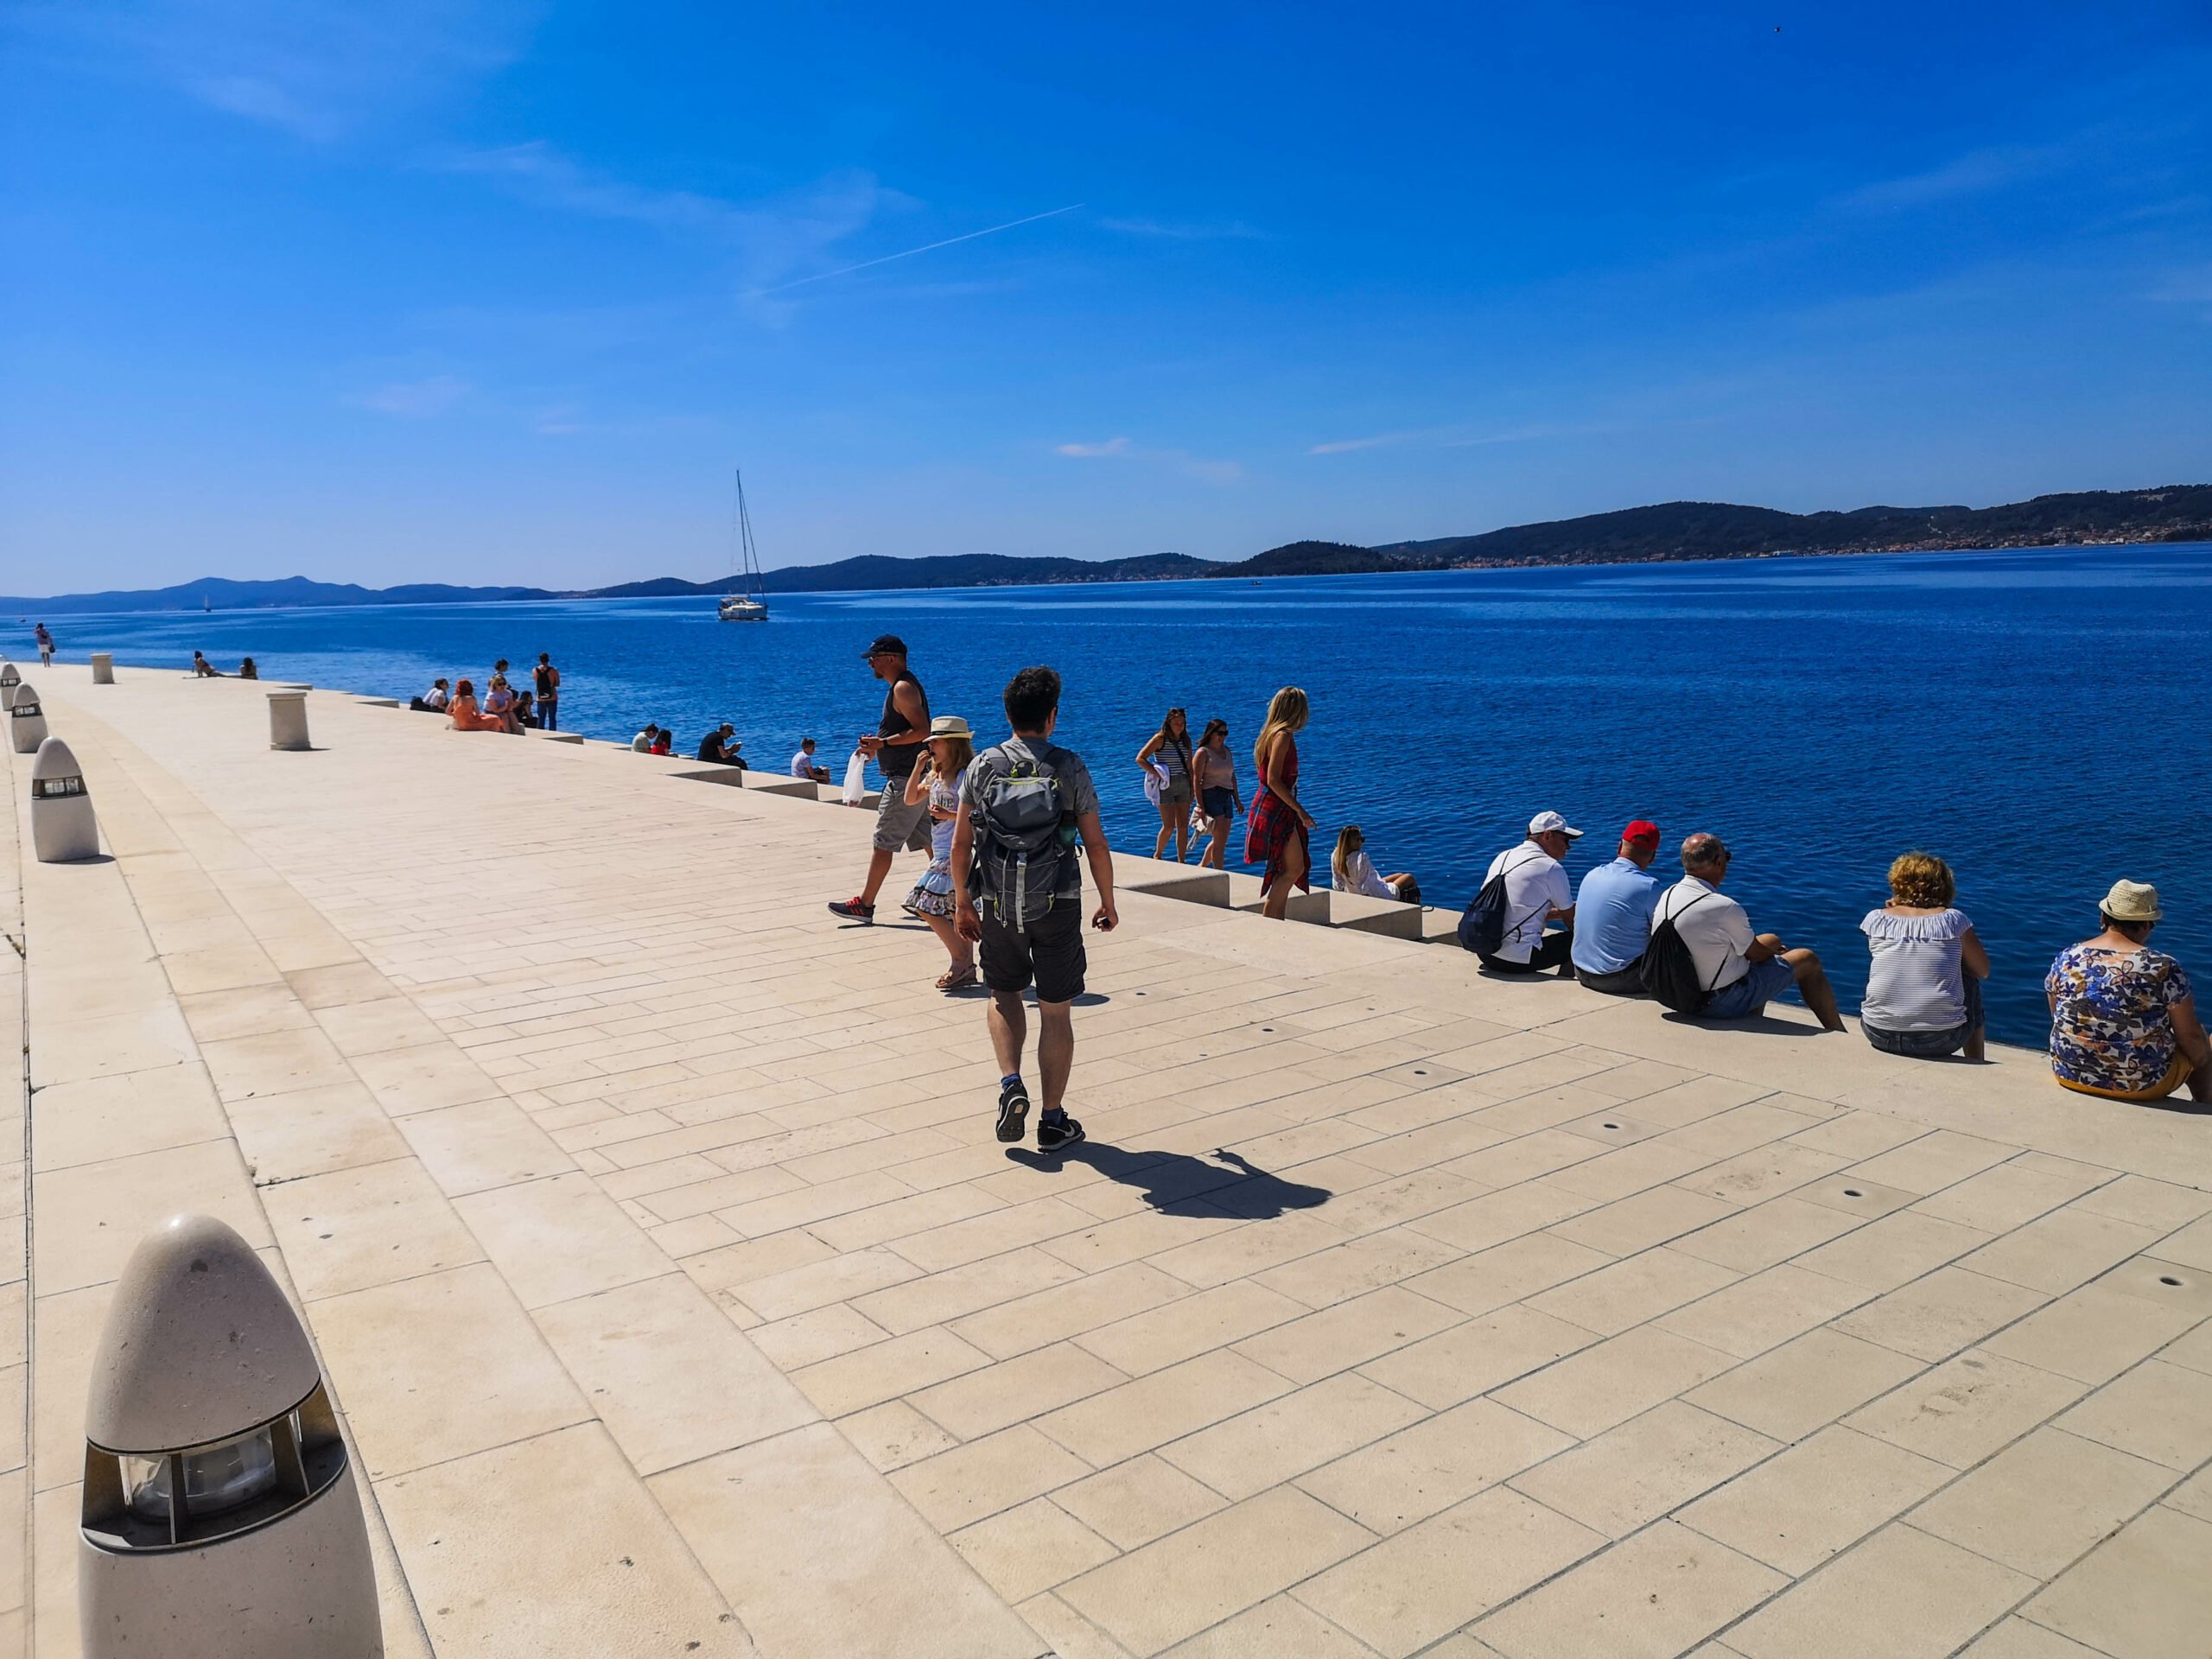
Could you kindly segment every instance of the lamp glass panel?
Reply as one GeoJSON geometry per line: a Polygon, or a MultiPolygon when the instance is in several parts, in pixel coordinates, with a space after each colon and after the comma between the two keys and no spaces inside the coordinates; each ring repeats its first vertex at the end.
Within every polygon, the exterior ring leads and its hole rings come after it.
{"type": "Polygon", "coordinates": [[[183,1459],[187,1510],[196,1515],[208,1515],[231,1509],[265,1495],[276,1484],[275,1451],[271,1429],[266,1426],[238,1438],[200,1452],[187,1454],[183,1459]]]}
{"type": "Polygon", "coordinates": [[[168,1459],[160,1455],[123,1454],[118,1459],[125,1501],[130,1511],[143,1520],[163,1526],[168,1524],[170,1508],[168,1459]]]}

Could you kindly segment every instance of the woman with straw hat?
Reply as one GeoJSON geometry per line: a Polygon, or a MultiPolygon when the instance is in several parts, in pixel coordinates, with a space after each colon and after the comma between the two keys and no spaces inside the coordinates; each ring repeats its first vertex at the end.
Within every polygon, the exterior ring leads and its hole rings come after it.
{"type": "Polygon", "coordinates": [[[938,989],[949,993],[966,988],[978,982],[973,947],[956,929],[950,855],[963,784],[973,753],[972,732],[963,717],[940,715],[931,721],[926,755],[905,781],[905,803],[911,807],[927,803],[931,826],[931,861],[905,899],[902,906],[927,924],[950,956],[949,969],[935,982],[938,989]]]}
{"type": "Polygon", "coordinates": [[[2155,1101],[2167,1097],[2185,1083],[2191,1100],[2212,1104],[2212,1050],[2195,1007],[2190,982],[2177,961],[2145,944],[2162,913],[2157,889],[2150,885],[2125,880],[2115,881],[2100,905],[2101,932],[2059,953],[2046,979],[2046,992],[2053,1019],[2050,1048],[2054,1077],[2063,1088],[2119,1101],[2155,1101]]]}

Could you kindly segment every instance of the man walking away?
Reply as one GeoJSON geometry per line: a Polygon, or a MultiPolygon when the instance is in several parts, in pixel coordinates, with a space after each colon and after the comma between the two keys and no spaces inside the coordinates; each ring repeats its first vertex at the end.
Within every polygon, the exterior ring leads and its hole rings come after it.
{"type": "Polygon", "coordinates": [[[883,779],[868,871],[861,891],[851,899],[831,902],[828,907],[836,915],[866,923],[873,921],[877,894],[890,870],[894,853],[901,849],[926,852],[931,846],[931,821],[926,800],[912,807],[906,803],[906,784],[928,741],[930,718],[925,690],[908,669],[906,645],[898,636],[887,634],[877,638],[863,654],[875,677],[888,683],[877,735],[860,739],[860,752],[876,760],[883,779]]]}
{"type": "Polygon", "coordinates": [[[1575,925],[1570,954],[1577,979],[1587,988],[1615,995],[1642,995],[1641,967],[1654,907],[1665,883],[1649,872],[1662,836],[1656,823],[1639,818],[1625,826],[1616,859],[1586,874],[1575,896],[1575,925]]]}
{"type": "Polygon", "coordinates": [[[1006,689],[1003,703],[1014,735],[975,757],[969,768],[950,852],[957,930],[979,945],[982,976],[991,994],[988,1026],[1001,1074],[995,1135],[1001,1143],[1021,1141],[1031,1102],[1020,1074],[1027,1029],[1022,992],[1034,981],[1039,1019],[1039,1060],[1044,1103],[1036,1133],[1040,1151],[1059,1151],[1084,1139],[1083,1128],[1063,1108],[1074,1047],[1071,1004],[1084,989],[1086,966],[1078,841],[1099,892],[1092,925],[1105,932],[1117,925],[1110,853],[1100,823],[1098,797],[1081,758],[1052,743],[1062,683],[1053,669],[1039,666],[1022,669],[1006,689]]]}
{"type": "Polygon", "coordinates": [[[1504,901],[1504,934],[1497,952],[1481,952],[1479,960],[1494,972],[1519,976],[1559,970],[1562,976],[1572,976],[1569,954],[1573,935],[1573,897],[1561,863],[1572,841],[1582,835],[1555,811],[1544,811],[1531,819],[1525,841],[1496,856],[1486,871],[1484,883],[1502,874],[1504,901]],[[1555,918],[1565,923],[1564,930],[1546,933],[1546,923],[1555,918]]]}
{"type": "Polygon", "coordinates": [[[550,662],[549,654],[541,652],[533,673],[536,705],[541,728],[548,732],[558,729],[556,719],[560,672],[550,662]]]}
{"type": "Polygon", "coordinates": [[[1654,928],[1669,919],[1689,953],[1706,997],[1697,1012],[1700,1017],[1726,1020],[1751,1018],[1761,1013],[1766,1003],[1794,988],[1826,1030],[1845,1029],[1832,988],[1816,954],[1808,948],[1789,949],[1773,933],[1754,935],[1743,906],[1718,890],[1726,877],[1732,855],[1717,836],[1700,831],[1682,842],[1681,856],[1686,876],[1662,895],[1654,911],[1654,928]]]}

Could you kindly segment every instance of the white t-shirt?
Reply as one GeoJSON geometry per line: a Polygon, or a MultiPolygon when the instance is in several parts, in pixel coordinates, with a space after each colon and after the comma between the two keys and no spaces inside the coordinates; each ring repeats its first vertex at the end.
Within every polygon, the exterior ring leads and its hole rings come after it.
{"type": "Polygon", "coordinates": [[[1725,988],[1745,977],[1751,965],[1745,954],[1756,938],[1746,912],[1738,902],[1696,876],[1688,875],[1661,895],[1653,912],[1654,931],[1662,920],[1675,919],[1677,933],[1689,949],[1701,987],[1712,991],[1725,988]]]}
{"type": "Polygon", "coordinates": [[[1497,855],[1487,868],[1482,886],[1504,870],[1505,934],[1496,956],[1500,960],[1519,963],[1529,961],[1541,940],[1546,921],[1553,909],[1567,910],[1573,906],[1573,892],[1561,864],[1532,842],[1524,842],[1497,855]]]}
{"type": "Polygon", "coordinates": [[[1344,889],[1378,899],[1395,899],[1400,895],[1376,871],[1367,854],[1363,849],[1352,854],[1346,861],[1347,881],[1344,889]]]}
{"type": "Polygon", "coordinates": [[[801,779],[811,779],[812,769],[820,764],[815,756],[804,750],[794,753],[790,763],[790,773],[792,777],[801,779]]]}
{"type": "Polygon", "coordinates": [[[639,753],[649,753],[654,741],[652,735],[641,730],[633,739],[631,745],[632,751],[639,753]]]}
{"type": "Polygon", "coordinates": [[[423,701],[427,706],[434,709],[445,709],[449,704],[449,696],[447,690],[435,686],[424,696],[423,701]]]}

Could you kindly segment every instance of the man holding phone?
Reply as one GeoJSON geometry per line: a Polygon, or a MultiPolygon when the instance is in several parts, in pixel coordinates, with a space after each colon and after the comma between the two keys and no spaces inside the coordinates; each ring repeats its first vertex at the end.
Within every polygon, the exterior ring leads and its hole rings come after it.
{"type": "Polygon", "coordinates": [[[1023,992],[1034,982],[1039,1014],[1039,1057],[1044,1100],[1036,1136],[1040,1151],[1059,1151],[1084,1139],[1083,1127],[1063,1109],[1073,1052],[1071,1002],[1084,990],[1087,958],[1083,935],[1082,862],[1088,861],[1099,894],[1091,925],[1108,932],[1117,925],[1111,856],[1100,822],[1096,787],[1081,757],[1052,743],[1062,685],[1056,671],[1041,666],[1023,669],[1008,685],[1003,699],[1013,736],[973,758],[963,791],[950,853],[957,929],[978,945],[982,979],[991,993],[988,1025],[1001,1074],[996,1138],[1006,1144],[1021,1141],[1031,1102],[1020,1072],[1027,1030],[1023,992]]]}

